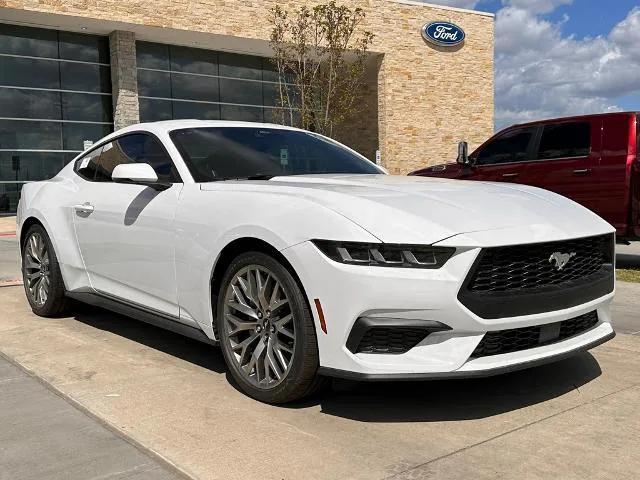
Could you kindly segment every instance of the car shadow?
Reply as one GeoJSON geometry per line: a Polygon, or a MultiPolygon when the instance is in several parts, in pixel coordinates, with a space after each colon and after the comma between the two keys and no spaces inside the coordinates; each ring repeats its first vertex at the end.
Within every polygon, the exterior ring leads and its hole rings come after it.
{"type": "Polygon", "coordinates": [[[75,320],[97,329],[106,331],[176,357],[193,364],[213,371],[217,373],[226,373],[226,367],[220,349],[196,340],[174,333],[144,322],[114,313],[104,309],[77,302],[73,307],[75,320]]]}
{"type": "Polygon", "coordinates": [[[616,267],[624,269],[640,269],[640,255],[629,254],[617,253],[616,256],[616,267]]]}
{"type": "Polygon", "coordinates": [[[596,359],[590,353],[583,353],[556,363],[487,378],[379,383],[369,383],[335,380],[331,394],[325,394],[316,400],[325,414],[363,422],[432,422],[470,420],[486,418],[545,402],[579,388],[600,376],[602,372],[596,359]]]}
{"type": "MultiPolygon", "coordinates": [[[[301,401],[281,406],[281,408],[299,409],[320,406],[321,413],[362,422],[431,422],[482,419],[545,402],[579,388],[600,376],[602,372],[596,359],[590,353],[583,353],[556,363],[493,377],[470,379],[395,382],[360,382],[335,379],[320,393],[301,401]]],[[[112,333],[218,373],[225,373],[228,381],[237,389],[239,389],[227,371],[220,349],[160,328],[89,305],[78,304],[74,307],[76,320],[92,327],[112,333]]]]}

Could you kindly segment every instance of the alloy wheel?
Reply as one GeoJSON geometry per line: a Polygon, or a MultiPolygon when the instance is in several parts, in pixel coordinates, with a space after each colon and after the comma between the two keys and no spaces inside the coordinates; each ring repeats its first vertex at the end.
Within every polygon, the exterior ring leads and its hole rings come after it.
{"type": "Polygon", "coordinates": [[[295,348],[295,324],[289,299],[281,283],[269,269],[258,265],[249,265],[239,270],[232,278],[226,289],[223,313],[224,317],[224,332],[240,374],[253,385],[262,389],[273,388],[284,380],[291,366],[295,348]]]}
{"type": "Polygon", "coordinates": [[[40,306],[44,305],[49,297],[50,285],[50,258],[46,243],[43,238],[39,233],[34,233],[28,237],[25,251],[24,268],[25,282],[30,296],[35,305],[40,306]]]}

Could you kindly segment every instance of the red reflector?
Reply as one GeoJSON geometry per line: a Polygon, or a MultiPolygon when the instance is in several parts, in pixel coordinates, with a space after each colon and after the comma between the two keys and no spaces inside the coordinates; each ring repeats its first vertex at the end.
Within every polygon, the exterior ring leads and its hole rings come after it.
{"type": "Polygon", "coordinates": [[[322,330],[325,334],[327,333],[327,329],[324,315],[322,307],[319,299],[315,299],[314,302],[317,310],[321,328],[322,330]]]}

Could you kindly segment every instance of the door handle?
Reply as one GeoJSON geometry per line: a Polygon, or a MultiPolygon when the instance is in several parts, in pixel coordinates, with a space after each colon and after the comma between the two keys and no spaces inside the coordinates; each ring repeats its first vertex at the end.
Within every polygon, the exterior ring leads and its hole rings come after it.
{"type": "Polygon", "coordinates": [[[506,173],[501,176],[504,178],[514,178],[519,176],[519,173],[506,173]]]}
{"type": "Polygon", "coordinates": [[[577,175],[582,175],[589,174],[591,171],[591,169],[577,169],[573,170],[573,173],[577,175]]]}
{"type": "Polygon", "coordinates": [[[74,208],[76,212],[80,213],[84,213],[88,214],[93,212],[95,207],[88,202],[86,202],[78,205],[74,205],[74,208]]]}

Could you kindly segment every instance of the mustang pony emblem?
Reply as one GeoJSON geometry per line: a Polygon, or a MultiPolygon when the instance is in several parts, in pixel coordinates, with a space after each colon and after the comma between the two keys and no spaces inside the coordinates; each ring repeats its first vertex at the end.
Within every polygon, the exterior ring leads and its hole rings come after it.
{"type": "Polygon", "coordinates": [[[549,257],[549,262],[555,264],[555,268],[559,271],[563,269],[576,254],[575,252],[565,254],[560,252],[555,252],[549,257]]]}

